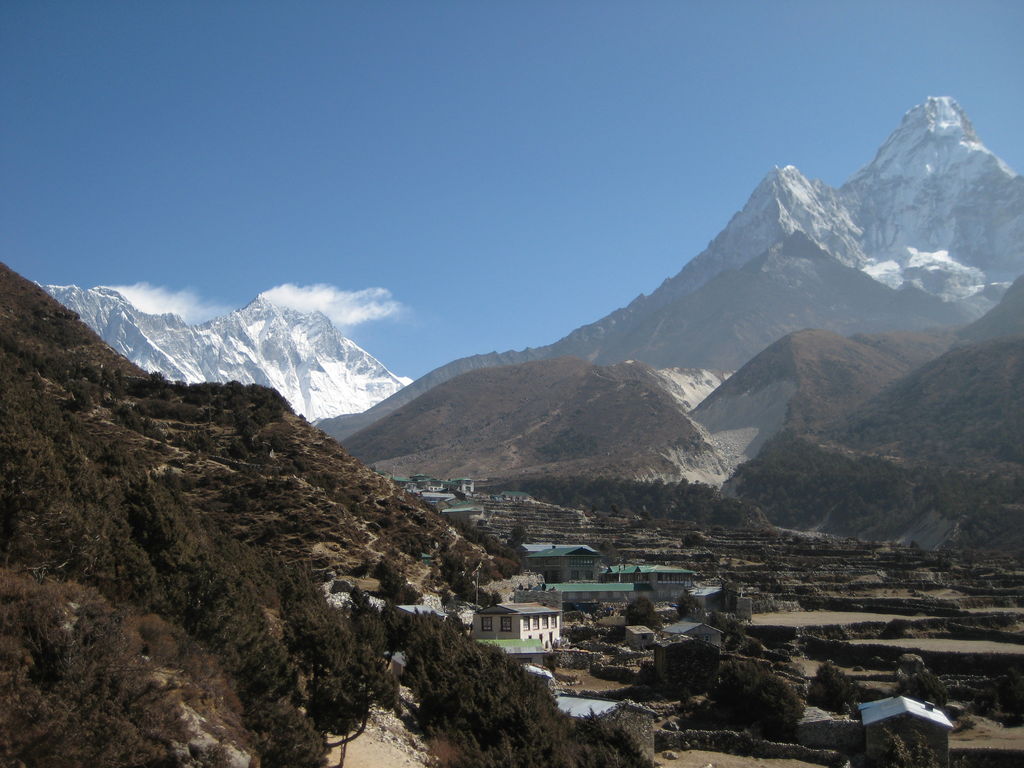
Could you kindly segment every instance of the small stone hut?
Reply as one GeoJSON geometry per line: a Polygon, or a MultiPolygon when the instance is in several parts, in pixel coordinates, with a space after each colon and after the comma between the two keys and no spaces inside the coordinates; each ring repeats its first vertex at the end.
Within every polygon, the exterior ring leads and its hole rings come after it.
{"type": "Polygon", "coordinates": [[[887,749],[890,736],[899,737],[909,745],[921,740],[935,753],[939,766],[949,766],[949,733],[954,725],[943,712],[930,702],[922,702],[903,696],[897,696],[858,705],[865,731],[865,749],[868,765],[876,765],[881,761],[887,749]]]}

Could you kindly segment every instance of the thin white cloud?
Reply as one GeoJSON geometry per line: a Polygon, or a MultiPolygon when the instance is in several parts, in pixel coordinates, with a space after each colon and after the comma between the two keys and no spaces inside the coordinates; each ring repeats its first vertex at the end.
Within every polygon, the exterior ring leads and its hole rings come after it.
{"type": "Polygon", "coordinates": [[[142,282],[131,285],[122,285],[106,286],[120,293],[142,312],[153,314],[175,313],[190,324],[199,323],[230,312],[230,307],[203,299],[191,289],[174,290],[142,282]]]}
{"type": "Polygon", "coordinates": [[[261,295],[274,304],[307,313],[317,311],[322,312],[336,325],[342,328],[349,328],[369,321],[397,317],[405,313],[405,306],[393,299],[389,290],[382,288],[369,288],[357,291],[346,291],[327,284],[303,286],[287,283],[272,288],[261,295]]]}

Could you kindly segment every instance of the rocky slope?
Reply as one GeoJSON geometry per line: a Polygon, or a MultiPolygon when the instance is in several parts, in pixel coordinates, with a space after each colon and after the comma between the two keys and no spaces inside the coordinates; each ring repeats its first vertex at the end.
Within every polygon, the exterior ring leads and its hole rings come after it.
{"type": "Polygon", "coordinates": [[[321,312],[306,314],[278,306],[261,296],[242,309],[199,325],[190,325],[174,314],[152,315],[140,311],[118,292],[104,287],[50,286],[43,286],[54,297],[74,311],[114,349],[147,371],[159,371],[169,379],[188,383],[235,381],[272,387],[282,394],[296,411],[311,421],[347,413],[360,413],[399,390],[410,381],[396,376],[352,341],[344,337],[321,312]]]}

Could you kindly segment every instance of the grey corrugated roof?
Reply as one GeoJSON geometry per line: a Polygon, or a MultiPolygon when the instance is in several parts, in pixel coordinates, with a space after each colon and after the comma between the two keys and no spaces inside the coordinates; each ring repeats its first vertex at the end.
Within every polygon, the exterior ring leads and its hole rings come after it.
{"type": "Polygon", "coordinates": [[[554,674],[548,669],[531,664],[524,664],[523,666],[524,670],[530,674],[552,680],[554,680],[554,674]]]}
{"type": "Polygon", "coordinates": [[[705,625],[701,622],[681,621],[664,628],[664,632],[672,634],[684,634],[689,632],[698,627],[704,626],[716,632],[721,633],[720,631],[709,625],[705,625]]]}
{"type": "Polygon", "coordinates": [[[698,587],[700,588],[693,589],[690,594],[695,596],[706,597],[722,591],[722,587],[698,587]]]}
{"type": "Polygon", "coordinates": [[[608,700],[562,695],[558,695],[555,700],[560,711],[572,717],[583,718],[593,715],[599,716],[615,710],[619,706],[620,702],[608,700]]]}
{"type": "Polygon", "coordinates": [[[489,607],[477,612],[483,614],[509,614],[560,613],[559,609],[534,602],[524,602],[522,603],[501,603],[489,607]]]}
{"type": "Polygon", "coordinates": [[[865,703],[859,705],[862,722],[866,726],[900,715],[907,714],[927,720],[946,728],[953,729],[953,724],[943,712],[932,704],[923,702],[903,696],[898,696],[865,703]]]}
{"type": "Polygon", "coordinates": [[[416,615],[435,615],[442,619],[446,618],[446,614],[431,607],[431,606],[419,604],[415,605],[409,604],[405,604],[401,605],[397,605],[396,608],[404,612],[416,615]]]}

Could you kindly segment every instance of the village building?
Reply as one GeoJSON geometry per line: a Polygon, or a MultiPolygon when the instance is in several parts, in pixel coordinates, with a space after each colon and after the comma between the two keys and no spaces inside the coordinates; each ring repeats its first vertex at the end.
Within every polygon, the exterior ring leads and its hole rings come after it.
{"type": "Polygon", "coordinates": [[[621,564],[606,567],[601,573],[599,579],[603,583],[633,583],[649,585],[653,593],[649,596],[653,601],[675,602],[682,591],[692,588],[696,572],[679,567],[655,564],[621,564]]]}
{"type": "Polygon", "coordinates": [[[515,502],[532,502],[533,498],[526,492],[510,490],[504,490],[492,495],[492,499],[496,501],[515,502]]]}
{"type": "Polygon", "coordinates": [[[457,491],[463,494],[469,495],[475,493],[475,480],[468,478],[457,478],[446,480],[445,483],[446,489],[452,491],[457,491]]]}
{"type": "Polygon", "coordinates": [[[410,615],[431,615],[443,620],[447,618],[446,614],[428,605],[420,604],[403,604],[395,606],[396,611],[410,615]]]}
{"type": "Polygon", "coordinates": [[[647,583],[654,587],[664,584],[669,584],[679,588],[691,588],[697,572],[679,567],[653,564],[621,564],[606,567],[599,577],[601,582],[618,582],[647,583]]]}
{"type": "Polygon", "coordinates": [[[551,670],[533,663],[528,663],[523,665],[524,670],[529,674],[534,676],[541,680],[550,690],[555,691],[557,683],[554,674],[551,670]]]}
{"type": "Polygon", "coordinates": [[[419,494],[424,501],[435,506],[443,502],[453,502],[456,498],[454,494],[442,492],[428,491],[424,491],[419,494]]]}
{"type": "Polygon", "coordinates": [[[456,503],[450,503],[440,508],[440,512],[447,518],[459,521],[469,525],[475,525],[479,524],[487,519],[487,513],[485,508],[481,505],[470,502],[460,502],[456,503]]]}
{"type": "Polygon", "coordinates": [[[683,636],[674,639],[658,641],[654,645],[654,663],[656,676],[660,683],[673,689],[676,696],[680,698],[709,690],[713,685],[717,675],[721,654],[720,649],[716,646],[683,636]]]}
{"type": "Polygon", "coordinates": [[[684,636],[703,641],[720,648],[722,645],[722,632],[716,628],[700,622],[688,621],[681,621],[661,629],[666,634],[672,636],[684,636]]]}
{"type": "Polygon", "coordinates": [[[923,702],[903,696],[897,696],[858,705],[865,732],[865,751],[869,765],[879,764],[886,753],[891,736],[898,736],[909,746],[920,740],[929,747],[935,755],[940,766],[949,766],[949,733],[954,726],[945,713],[930,702],[923,702]]]}
{"type": "Polygon", "coordinates": [[[651,646],[656,641],[656,634],[654,630],[642,625],[630,625],[625,627],[625,641],[628,647],[634,650],[642,650],[651,646]]]}
{"type": "Polygon", "coordinates": [[[395,483],[410,493],[433,492],[457,492],[468,496],[475,492],[475,480],[468,478],[440,479],[424,474],[415,474],[410,476],[392,475],[386,475],[395,483]]]}
{"type": "Polygon", "coordinates": [[[546,583],[560,583],[576,581],[593,582],[598,578],[601,565],[601,552],[586,545],[571,545],[557,546],[553,545],[544,549],[526,552],[524,559],[524,568],[541,574],[546,583]]]}
{"type": "Polygon", "coordinates": [[[701,611],[708,613],[725,610],[725,592],[721,586],[706,586],[693,589],[688,593],[697,601],[701,611]]]}
{"type": "Polygon", "coordinates": [[[550,649],[558,645],[561,639],[561,610],[535,602],[525,603],[502,603],[485,608],[475,613],[473,618],[472,637],[479,640],[529,640],[540,642],[544,649],[550,649]]]}
{"type": "Polygon", "coordinates": [[[477,642],[495,647],[501,650],[512,660],[525,665],[543,666],[547,650],[541,641],[533,639],[492,639],[480,638],[477,642]]]}
{"type": "Polygon", "coordinates": [[[654,722],[657,715],[654,711],[630,701],[621,701],[565,695],[556,695],[556,704],[559,710],[570,717],[581,719],[592,717],[614,723],[649,758],[653,758],[655,746],[654,739],[654,722]]]}
{"type": "Polygon", "coordinates": [[[549,592],[557,593],[560,597],[563,604],[571,604],[581,606],[603,603],[624,603],[631,602],[641,595],[651,598],[652,592],[648,584],[620,583],[576,582],[566,583],[546,583],[543,588],[549,592]]]}

